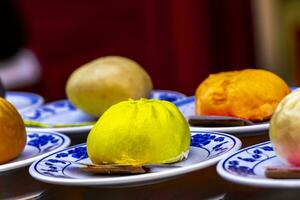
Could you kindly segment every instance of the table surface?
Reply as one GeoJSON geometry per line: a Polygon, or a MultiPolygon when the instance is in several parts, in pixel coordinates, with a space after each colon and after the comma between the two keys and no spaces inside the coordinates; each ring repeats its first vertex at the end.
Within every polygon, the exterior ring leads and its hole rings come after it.
{"type": "MultiPolygon", "coordinates": [[[[21,199],[19,198],[28,199],[92,199],[96,198],[107,199],[189,199],[299,199],[300,194],[300,190],[296,189],[275,189],[251,187],[234,184],[223,179],[216,173],[216,167],[214,166],[184,175],[178,178],[165,182],[149,185],[136,187],[122,188],[102,188],[78,187],[61,186],[46,184],[35,180],[29,175],[27,167],[4,174],[0,176],[0,199],[10,198],[21,199]]],[[[260,135],[244,137],[240,138],[244,147],[263,142],[268,140],[268,134],[265,133],[260,135]]],[[[84,142],[84,137],[72,138],[72,145],[84,142]]]]}

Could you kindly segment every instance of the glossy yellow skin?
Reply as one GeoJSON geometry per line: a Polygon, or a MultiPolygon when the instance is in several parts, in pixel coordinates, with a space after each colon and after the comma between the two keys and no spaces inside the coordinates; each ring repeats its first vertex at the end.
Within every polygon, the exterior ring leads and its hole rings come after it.
{"type": "Polygon", "coordinates": [[[150,77],[144,69],[139,64],[132,60],[124,57],[116,56],[109,56],[105,57],[102,57],[92,61],[80,67],[73,72],[69,78],[66,85],[66,93],[68,98],[74,106],[81,109],[92,116],[99,117],[112,105],[130,98],[137,99],[144,97],[148,97],[153,88],[152,82],[150,77]]]}
{"type": "Polygon", "coordinates": [[[23,150],[25,146],[26,142],[26,133],[24,124],[22,119],[18,112],[13,105],[12,105],[7,101],[4,99],[0,97],[0,164],[3,164],[17,157],[23,150]]]}
{"type": "Polygon", "coordinates": [[[141,99],[142,100],[130,100],[121,102],[108,109],[100,118],[89,134],[87,140],[87,151],[90,159],[96,164],[123,164],[138,165],[149,164],[170,163],[178,161],[183,159],[187,156],[190,144],[190,131],[186,120],[174,104],[166,101],[141,99]]]}
{"type": "Polygon", "coordinates": [[[266,70],[254,69],[245,69],[247,70],[224,72],[211,75],[199,85],[196,91],[196,114],[201,115],[209,115],[230,116],[237,117],[253,121],[261,121],[269,119],[273,113],[277,105],[286,95],[290,93],[290,90],[287,84],[279,77],[275,74],[266,70]]]}
{"type": "Polygon", "coordinates": [[[270,139],[275,149],[276,153],[283,161],[292,165],[300,166],[300,90],[298,90],[288,95],[281,101],[271,119],[269,133],[270,131],[270,139]]]}

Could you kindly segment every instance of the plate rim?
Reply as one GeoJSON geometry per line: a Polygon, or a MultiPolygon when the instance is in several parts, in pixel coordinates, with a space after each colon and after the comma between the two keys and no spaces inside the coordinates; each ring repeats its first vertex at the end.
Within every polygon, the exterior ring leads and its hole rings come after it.
{"type": "Polygon", "coordinates": [[[44,104],[45,100],[41,95],[31,92],[27,92],[11,91],[7,91],[5,95],[5,99],[7,100],[6,96],[9,95],[27,96],[33,96],[37,98],[37,102],[26,107],[18,109],[16,108],[19,112],[23,112],[27,110],[33,109],[40,106],[44,104]]]}
{"type": "MultiPolygon", "coordinates": [[[[26,127],[26,129],[33,131],[48,131],[61,132],[65,134],[68,134],[75,135],[79,133],[85,132],[91,130],[91,127],[92,129],[93,125],[84,125],[86,126],[72,127],[59,127],[49,128],[31,127],[26,127]]],[[[66,99],[62,99],[51,101],[52,102],[47,102],[41,105],[34,108],[32,109],[37,109],[43,106],[45,106],[57,103],[58,102],[63,102],[67,101],[70,102],[69,100],[65,98],[66,99]]],[[[27,112],[29,112],[29,110],[24,110],[26,111],[22,111],[21,114],[22,115],[27,112]]],[[[75,109],[79,110],[78,108],[75,109]]]]}
{"type": "MultiPolygon", "coordinates": [[[[183,97],[181,98],[185,98],[188,96],[185,94],[174,90],[160,89],[154,89],[150,92],[152,93],[153,92],[164,92],[176,94],[179,96],[183,97]]],[[[177,101],[183,100],[181,99],[178,100],[174,101],[173,103],[177,101]]]]}
{"type": "Polygon", "coordinates": [[[75,134],[80,133],[87,131],[90,131],[93,126],[94,125],[87,125],[85,126],[73,127],[69,127],[53,128],[46,128],[30,127],[25,127],[29,130],[34,131],[48,131],[61,132],[65,134],[77,135],[75,134]]]}
{"type": "MultiPolygon", "coordinates": [[[[30,130],[26,129],[26,134],[28,134],[30,132],[36,132],[48,134],[53,134],[57,136],[58,136],[64,140],[64,143],[60,146],[53,150],[49,152],[32,157],[24,160],[20,160],[15,162],[3,164],[0,165],[0,174],[3,173],[11,171],[17,169],[27,166],[28,166],[37,160],[38,160],[52,153],[57,150],[61,150],[69,146],[71,142],[71,139],[67,136],[61,133],[52,131],[45,131],[37,130],[39,131],[30,130]]],[[[26,144],[27,146],[27,143],[26,144]]]]}
{"type": "Polygon", "coordinates": [[[40,181],[44,182],[58,185],[83,186],[113,186],[137,184],[143,182],[153,182],[159,180],[164,180],[170,178],[179,176],[211,166],[215,164],[220,160],[225,157],[230,155],[236,151],[241,148],[242,143],[239,138],[229,134],[217,132],[207,131],[190,131],[192,135],[200,133],[211,133],[216,135],[220,135],[231,138],[234,143],[233,147],[227,152],[221,155],[205,161],[183,168],[171,169],[166,171],[158,172],[160,174],[155,173],[143,174],[133,177],[123,176],[125,177],[115,177],[111,179],[79,179],[71,179],[51,177],[43,176],[38,173],[35,169],[39,162],[46,158],[66,149],[84,145],[85,143],[80,144],[66,148],[63,150],[57,151],[36,161],[32,163],[29,169],[29,172],[32,177],[40,181]],[[196,132],[194,134],[192,132],[196,132]]]}
{"type": "MultiPolygon", "coordinates": [[[[219,175],[220,176],[226,180],[234,183],[243,185],[252,186],[264,187],[273,188],[299,188],[300,186],[300,179],[297,180],[291,179],[286,180],[282,179],[273,179],[264,177],[262,178],[253,178],[236,175],[231,174],[224,169],[224,164],[228,161],[234,156],[239,154],[250,149],[260,146],[268,144],[272,144],[271,141],[268,141],[264,142],[249,146],[245,148],[239,150],[227,157],[220,160],[216,167],[216,170],[219,175]]],[[[277,158],[277,156],[273,157],[267,160],[277,158]]]]}

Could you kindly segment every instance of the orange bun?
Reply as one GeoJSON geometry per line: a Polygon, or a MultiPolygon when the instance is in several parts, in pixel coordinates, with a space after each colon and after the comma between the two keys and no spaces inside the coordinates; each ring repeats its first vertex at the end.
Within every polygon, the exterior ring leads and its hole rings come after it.
{"type": "Polygon", "coordinates": [[[26,132],[24,124],[22,119],[15,107],[6,100],[0,97],[0,165],[9,161],[15,158],[22,153],[26,143],[26,132]]]}
{"type": "Polygon", "coordinates": [[[231,116],[237,117],[254,121],[261,121],[269,119],[273,113],[277,105],[281,100],[284,97],[290,92],[288,85],[279,77],[273,73],[265,70],[257,69],[245,69],[247,70],[224,72],[209,75],[198,87],[196,91],[196,114],[201,115],[208,115],[231,116]]]}

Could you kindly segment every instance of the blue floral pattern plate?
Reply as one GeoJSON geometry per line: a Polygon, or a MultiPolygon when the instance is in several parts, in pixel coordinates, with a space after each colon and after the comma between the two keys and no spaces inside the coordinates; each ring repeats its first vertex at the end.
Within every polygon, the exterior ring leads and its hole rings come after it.
{"type": "Polygon", "coordinates": [[[191,130],[192,137],[190,151],[188,158],[185,160],[166,167],[152,166],[150,172],[145,174],[131,175],[93,175],[80,169],[81,165],[76,163],[91,163],[86,151],[86,144],[81,144],[56,152],[41,159],[32,164],[29,171],[33,177],[41,181],[54,184],[65,185],[91,186],[106,187],[122,187],[144,185],[171,179],[181,175],[213,165],[222,158],[231,154],[239,149],[241,145],[239,138],[226,134],[214,132],[195,131],[191,130]]]}
{"type": "Polygon", "coordinates": [[[262,143],[248,147],[237,152],[219,162],[217,166],[217,170],[218,174],[229,181],[234,182],[239,184],[255,186],[262,187],[285,187],[289,188],[300,187],[300,179],[273,179],[265,177],[265,170],[267,166],[274,167],[282,167],[287,165],[280,161],[280,160],[276,155],[272,145],[270,141],[262,143]]]}
{"type": "Polygon", "coordinates": [[[17,92],[8,91],[6,94],[5,99],[14,105],[17,109],[20,112],[28,110],[33,109],[40,106],[44,103],[44,98],[41,96],[33,93],[25,92],[17,92]]]}
{"type": "Polygon", "coordinates": [[[186,95],[185,95],[181,93],[176,91],[166,90],[154,90],[150,93],[150,97],[148,97],[154,99],[167,100],[165,101],[175,102],[186,98],[186,95]]]}
{"type": "Polygon", "coordinates": [[[25,147],[23,151],[18,157],[13,160],[9,162],[4,164],[0,164],[0,174],[8,171],[20,168],[26,166],[30,165],[33,162],[54,151],[57,151],[67,147],[70,143],[70,139],[66,136],[62,134],[56,132],[34,131],[27,130],[27,142],[25,147]]]}
{"type": "MultiPolygon", "coordinates": [[[[26,120],[30,120],[44,123],[45,124],[50,125],[62,124],[67,125],[64,127],[58,127],[36,128],[29,128],[32,130],[45,130],[63,132],[63,133],[72,135],[76,134],[87,133],[91,129],[93,125],[72,126],[72,124],[81,123],[87,123],[97,121],[97,118],[95,118],[74,107],[67,99],[51,102],[43,105],[37,108],[25,111],[26,112],[21,112],[22,117],[26,120]],[[71,126],[67,126],[68,124],[71,126]]],[[[172,101],[179,99],[184,99],[185,95],[174,91],[160,90],[153,90],[150,96],[152,98],[161,99],[165,100],[172,101]]]]}
{"type": "MultiPolygon", "coordinates": [[[[254,135],[258,134],[267,133],[269,128],[269,123],[267,122],[262,122],[264,123],[259,123],[252,125],[243,126],[227,127],[197,127],[198,130],[215,131],[231,133],[239,136],[254,135]]],[[[177,106],[184,116],[188,119],[189,116],[195,115],[195,96],[191,96],[186,98],[175,102],[173,103],[177,106]]]]}
{"type": "MultiPolygon", "coordinates": [[[[53,102],[47,103],[35,109],[29,110],[30,111],[21,112],[23,119],[41,122],[48,125],[64,124],[67,125],[69,124],[84,123],[97,121],[97,119],[93,117],[74,107],[68,100],[64,99],[64,100],[55,101],[53,102]]],[[[28,129],[33,130],[40,130],[55,131],[62,132],[66,134],[73,134],[87,132],[91,129],[93,125],[85,125],[76,127],[72,127],[70,124],[70,127],[66,126],[67,127],[60,127],[42,128],[44,127],[33,128],[29,127],[28,129]]]]}

